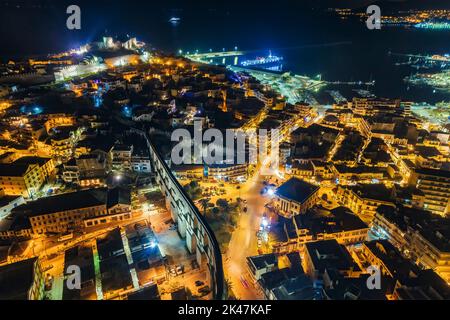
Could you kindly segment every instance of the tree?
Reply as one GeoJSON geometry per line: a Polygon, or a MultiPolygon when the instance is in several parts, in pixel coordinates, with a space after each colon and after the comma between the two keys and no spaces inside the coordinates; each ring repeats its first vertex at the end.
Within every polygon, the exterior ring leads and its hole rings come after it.
{"type": "Polygon", "coordinates": [[[189,183],[189,185],[192,189],[196,189],[199,188],[199,185],[197,181],[193,180],[189,183]]]}
{"type": "Polygon", "coordinates": [[[225,297],[227,300],[231,298],[231,300],[234,296],[232,289],[233,289],[233,284],[229,278],[225,278],[224,284],[226,297],[225,297]]]}
{"type": "Polygon", "coordinates": [[[206,211],[209,206],[210,202],[210,198],[203,198],[201,199],[200,199],[199,203],[203,211],[203,215],[205,216],[206,215],[206,211]]]}
{"type": "Polygon", "coordinates": [[[228,209],[229,205],[228,201],[225,199],[219,199],[216,201],[216,205],[224,211],[228,209]]]}
{"type": "Polygon", "coordinates": [[[191,182],[185,185],[184,188],[187,193],[192,200],[195,200],[201,197],[202,191],[197,181],[191,181],[191,182]]]}

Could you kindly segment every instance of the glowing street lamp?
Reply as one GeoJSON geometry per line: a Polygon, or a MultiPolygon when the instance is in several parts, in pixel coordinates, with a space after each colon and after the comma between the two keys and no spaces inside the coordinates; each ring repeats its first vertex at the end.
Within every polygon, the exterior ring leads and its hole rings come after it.
{"type": "Polygon", "coordinates": [[[262,220],[262,225],[265,229],[267,227],[269,223],[266,217],[263,217],[262,220]]]}

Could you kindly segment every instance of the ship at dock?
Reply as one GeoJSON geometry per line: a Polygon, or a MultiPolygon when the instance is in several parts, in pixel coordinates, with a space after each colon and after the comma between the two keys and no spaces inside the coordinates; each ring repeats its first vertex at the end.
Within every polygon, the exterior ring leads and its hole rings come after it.
{"type": "Polygon", "coordinates": [[[240,63],[240,66],[247,68],[249,67],[252,68],[257,68],[276,71],[281,71],[282,69],[282,65],[283,57],[278,56],[274,55],[270,52],[269,51],[269,55],[265,57],[256,57],[255,59],[245,60],[240,63]]]}

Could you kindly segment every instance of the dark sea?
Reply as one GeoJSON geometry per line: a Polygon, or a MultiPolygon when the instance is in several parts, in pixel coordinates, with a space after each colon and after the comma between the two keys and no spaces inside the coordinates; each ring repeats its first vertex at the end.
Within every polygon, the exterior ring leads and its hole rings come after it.
{"type": "Polygon", "coordinates": [[[163,1],[168,5],[156,6],[154,1],[98,1],[94,3],[81,2],[80,6],[82,14],[82,30],[71,31],[67,29],[64,2],[48,1],[27,1],[19,7],[2,4],[0,15],[0,56],[2,60],[65,50],[100,38],[105,35],[120,36],[135,36],[157,48],[172,52],[184,51],[233,50],[235,46],[240,50],[252,50],[244,59],[268,54],[270,49],[272,54],[283,56],[283,70],[313,77],[319,74],[327,81],[366,81],[375,80],[376,85],[369,89],[378,96],[398,97],[431,103],[450,100],[450,94],[427,87],[410,87],[402,80],[418,71],[408,66],[396,66],[394,63],[405,60],[387,53],[432,54],[450,53],[450,31],[435,31],[401,28],[386,27],[381,30],[368,30],[364,22],[357,19],[342,20],[320,8],[313,9],[303,6],[289,6],[284,3],[264,2],[222,2],[218,6],[199,4],[170,5],[171,1],[163,1]],[[168,22],[171,17],[181,18],[178,24],[168,22]]]}

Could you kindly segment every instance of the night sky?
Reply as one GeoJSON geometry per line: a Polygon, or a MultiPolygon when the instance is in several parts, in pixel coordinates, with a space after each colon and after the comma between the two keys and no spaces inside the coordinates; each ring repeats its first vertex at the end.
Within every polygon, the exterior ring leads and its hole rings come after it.
{"type": "MultiPolygon", "coordinates": [[[[363,9],[371,3],[378,3],[383,11],[417,8],[450,8],[450,1],[436,0],[392,0],[388,1],[354,0],[279,0],[270,2],[251,0],[240,1],[232,0],[217,0],[213,1],[193,0],[186,1],[163,0],[155,1],[129,0],[125,1],[107,0],[86,1],[82,0],[36,0],[32,1],[16,0],[0,0],[0,57],[4,58],[10,56],[40,54],[52,51],[59,51],[97,39],[106,34],[111,35],[131,33],[138,36],[146,35],[157,44],[163,45],[174,36],[172,30],[161,28],[171,16],[179,16],[190,24],[190,35],[194,36],[198,28],[206,28],[214,30],[209,37],[220,37],[229,32],[237,32],[231,26],[236,23],[241,24],[240,30],[247,27],[266,30],[267,25],[276,24],[283,20],[288,21],[306,20],[312,17],[317,20],[330,18],[321,14],[329,7],[350,7],[363,9]],[[70,31],[65,27],[67,16],[64,9],[71,4],[78,4],[82,11],[82,31],[70,31]],[[206,20],[216,18],[218,22],[215,26],[206,20]]],[[[330,33],[335,27],[329,27],[330,33]]],[[[292,32],[286,28],[286,33],[292,32]]],[[[192,42],[193,38],[185,41],[192,42]]],[[[278,38],[283,36],[277,33],[278,38]]]]}

